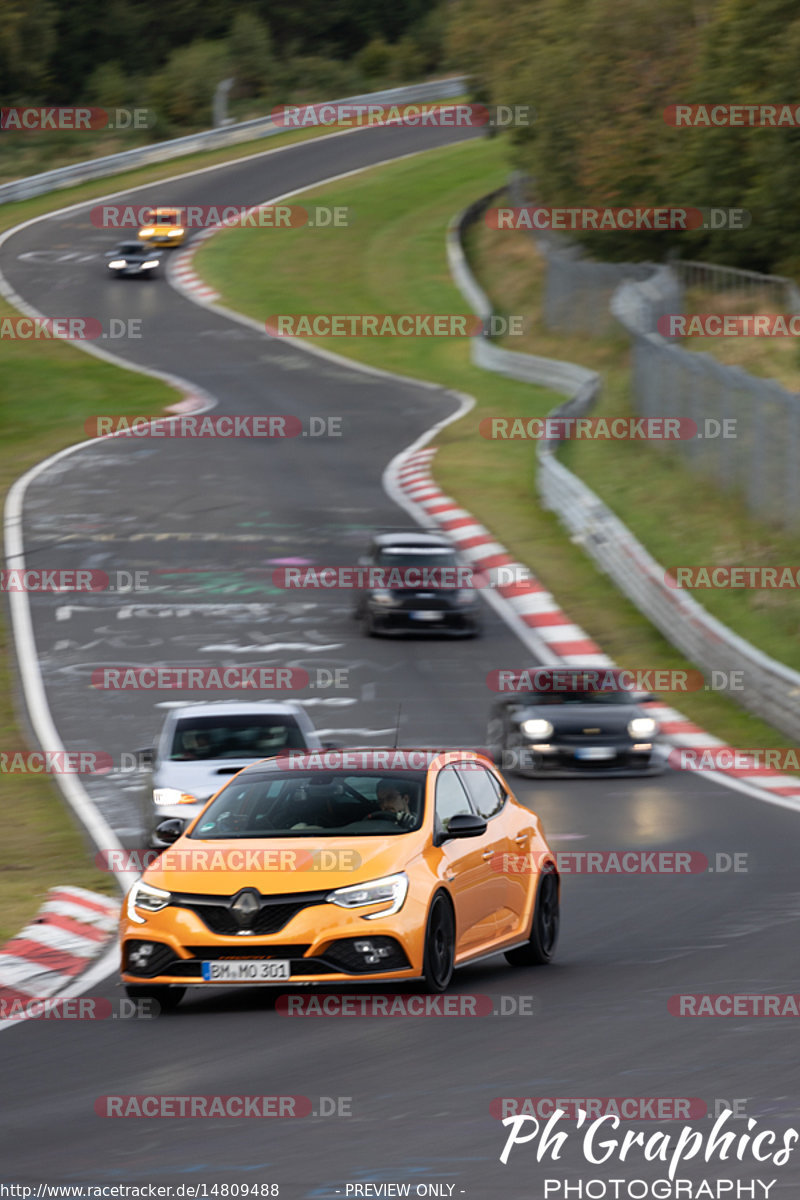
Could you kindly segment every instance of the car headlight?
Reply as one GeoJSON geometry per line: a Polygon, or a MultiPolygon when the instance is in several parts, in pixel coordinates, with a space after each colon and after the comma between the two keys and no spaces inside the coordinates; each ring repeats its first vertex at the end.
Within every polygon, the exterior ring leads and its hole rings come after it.
{"type": "Polygon", "coordinates": [[[171,892],[158,888],[139,880],[132,888],[129,894],[126,907],[127,917],[137,924],[144,924],[146,919],[140,915],[136,910],[152,913],[159,911],[168,906],[171,901],[171,892]]]}
{"type": "Polygon", "coordinates": [[[157,788],[153,790],[153,802],[157,805],[187,804],[192,803],[199,803],[198,799],[195,795],[181,792],[179,789],[171,788],[157,788]]]}
{"type": "Polygon", "coordinates": [[[635,739],[646,738],[654,736],[659,731],[659,725],[655,720],[649,717],[639,717],[631,720],[628,724],[627,729],[630,736],[635,739]]]}
{"type": "Polygon", "coordinates": [[[530,737],[538,740],[550,737],[554,733],[554,728],[551,722],[545,719],[528,719],[522,721],[520,727],[523,733],[530,737]]]}
{"type": "Polygon", "coordinates": [[[380,589],[371,593],[370,599],[377,604],[389,606],[396,605],[400,602],[393,594],[390,590],[380,589]]]}
{"type": "Polygon", "coordinates": [[[404,873],[399,873],[362,884],[337,889],[328,894],[326,901],[347,909],[359,908],[381,903],[390,905],[376,913],[366,914],[363,919],[371,920],[394,914],[401,909],[408,891],[408,876],[404,873]]]}
{"type": "Polygon", "coordinates": [[[143,269],[147,269],[154,268],[158,265],[158,261],[159,260],[155,259],[145,261],[141,264],[143,269]]]}
{"type": "Polygon", "coordinates": [[[114,259],[107,264],[110,269],[118,269],[123,268],[127,265],[126,260],[122,259],[114,259]]]}
{"type": "Polygon", "coordinates": [[[474,602],[474,591],[469,589],[463,590],[464,589],[456,591],[454,598],[456,604],[459,605],[466,606],[474,602]]]}
{"type": "Polygon", "coordinates": [[[143,237],[153,235],[155,232],[155,228],[151,226],[142,228],[139,232],[139,237],[143,237]]]}
{"type": "Polygon", "coordinates": [[[168,236],[172,237],[181,236],[184,234],[184,229],[182,228],[169,229],[168,236]]]}

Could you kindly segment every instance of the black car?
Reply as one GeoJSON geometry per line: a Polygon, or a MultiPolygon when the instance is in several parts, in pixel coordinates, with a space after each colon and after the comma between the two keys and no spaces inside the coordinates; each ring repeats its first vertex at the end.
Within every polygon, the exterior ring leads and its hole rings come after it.
{"type": "Polygon", "coordinates": [[[474,586],[475,577],[469,567],[461,561],[453,544],[445,536],[435,533],[415,531],[375,534],[368,555],[359,560],[368,586],[358,595],[354,613],[368,636],[408,634],[446,634],[465,637],[475,637],[481,632],[480,602],[474,586]]]}
{"type": "MultiPolygon", "coordinates": [[[[502,695],[492,706],[487,731],[488,751],[503,768],[523,775],[566,774],[584,774],[596,771],[618,774],[654,773],[664,769],[665,757],[658,739],[660,726],[644,705],[656,698],[649,694],[623,689],[584,687],[517,691],[502,695]]],[[[541,674],[538,669],[530,675],[541,674]]]]}
{"type": "Polygon", "coordinates": [[[127,241],[119,244],[115,250],[107,252],[106,256],[109,260],[107,267],[114,276],[128,276],[132,275],[151,276],[157,273],[160,265],[161,257],[161,252],[144,243],[136,241],[127,241]]]}

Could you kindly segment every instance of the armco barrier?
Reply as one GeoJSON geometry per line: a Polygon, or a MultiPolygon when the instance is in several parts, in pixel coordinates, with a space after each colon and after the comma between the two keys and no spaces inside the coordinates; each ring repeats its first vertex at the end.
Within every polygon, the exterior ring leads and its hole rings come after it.
{"type": "MultiPolygon", "coordinates": [[[[267,137],[283,132],[283,127],[275,125],[271,115],[252,120],[148,145],[119,153],[89,160],[0,185],[0,204],[26,199],[81,183],[194,153],[267,137]]],[[[468,84],[467,77],[459,76],[335,100],[330,103],[349,104],[411,102],[420,102],[450,99],[465,94],[468,84]]]]}
{"type": "MultiPolygon", "coordinates": [[[[710,615],[691,595],[664,584],[665,571],[601,499],[556,458],[557,443],[538,442],[537,488],[544,506],[556,514],[597,565],[669,640],[710,678],[711,671],[744,671],[744,690],[728,693],[730,697],[793,739],[800,739],[800,674],[763,653],[710,615]]],[[[581,416],[595,406],[600,390],[599,375],[576,365],[500,349],[485,338],[473,338],[472,361],[488,370],[565,393],[571,398],[549,415],[554,416],[581,416]]],[[[448,233],[448,259],[455,282],[475,311],[484,319],[491,315],[491,304],[469,269],[463,249],[463,233],[499,195],[495,192],[474,203],[452,221],[448,233]]],[[[623,284],[612,301],[615,313],[637,318],[645,307],[651,313],[672,300],[669,293],[674,283],[666,268],[658,268],[649,282],[623,284]]]]}

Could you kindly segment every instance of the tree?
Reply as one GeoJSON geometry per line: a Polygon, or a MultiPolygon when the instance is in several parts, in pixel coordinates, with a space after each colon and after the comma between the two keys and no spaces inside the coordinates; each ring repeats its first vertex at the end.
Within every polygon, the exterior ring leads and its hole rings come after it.
{"type": "Polygon", "coordinates": [[[235,15],[228,42],[229,56],[238,94],[244,96],[257,96],[265,93],[274,74],[275,66],[269,29],[252,11],[244,10],[235,15]]]}

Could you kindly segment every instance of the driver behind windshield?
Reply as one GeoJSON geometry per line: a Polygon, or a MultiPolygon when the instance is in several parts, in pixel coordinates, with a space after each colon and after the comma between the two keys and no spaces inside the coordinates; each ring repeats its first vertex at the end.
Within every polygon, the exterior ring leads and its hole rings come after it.
{"type": "Polygon", "coordinates": [[[408,792],[403,792],[394,780],[388,779],[381,779],[376,788],[376,796],[379,808],[378,812],[370,814],[370,817],[383,817],[395,820],[398,824],[411,828],[416,822],[416,818],[410,809],[410,797],[408,792]]]}

